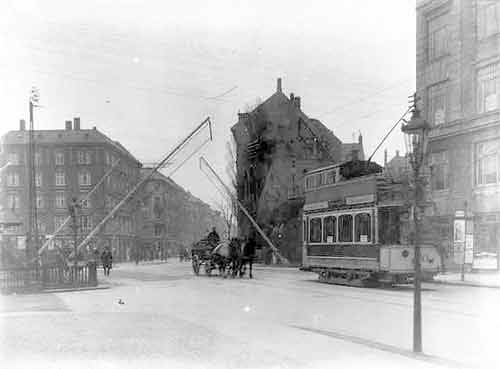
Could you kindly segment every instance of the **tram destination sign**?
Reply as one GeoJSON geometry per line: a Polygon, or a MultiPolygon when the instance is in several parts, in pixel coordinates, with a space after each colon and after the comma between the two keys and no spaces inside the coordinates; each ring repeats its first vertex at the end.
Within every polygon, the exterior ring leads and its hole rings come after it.
{"type": "Polygon", "coordinates": [[[323,209],[328,208],[328,202],[326,201],[322,201],[324,202],[319,202],[307,204],[304,205],[303,210],[306,211],[311,211],[323,209]]]}
{"type": "Polygon", "coordinates": [[[375,195],[373,194],[368,194],[364,195],[345,197],[346,202],[346,204],[351,205],[357,204],[374,202],[375,200],[375,195]]]}

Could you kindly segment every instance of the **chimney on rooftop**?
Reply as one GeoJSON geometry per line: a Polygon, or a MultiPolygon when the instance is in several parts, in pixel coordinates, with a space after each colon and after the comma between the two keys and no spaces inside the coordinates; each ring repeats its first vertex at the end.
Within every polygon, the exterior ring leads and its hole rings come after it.
{"type": "Polygon", "coordinates": [[[290,101],[294,104],[295,103],[294,100],[295,98],[294,93],[290,93],[290,101]]]}
{"type": "Polygon", "coordinates": [[[25,131],[26,127],[26,123],[24,119],[22,119],[20,120],[19,129],[21,131],[25,131]]]}
{"type": "Polygon", "coordinates": [[[72,130],[72,122],[71,120],[67,120],[66,122],[65,120],[65,129],[68,130],[72,130]]]}
{"type": "Polygon", "coordinates": [[[400,151],[398,150],[396,150],[396,157],[399,157],[400,155],[400,151]]]}
{"type": "Polygon", "coordinates": [[[384,151],[384,167],[386,167],[388,162],[388,152],[386,148],[384,151]]]}
{"type": "Polygon", "coordinates": [[[363,138],[361,132],[359,132],[358,141],[358,142],[361,146],[363,143],[363,138]]]}
{"type": "Polygon", "coordinates": [[[80,117],[75,117],[73,120],[73,126],[74,130],[80,130],[80,117]]]}
{"type": "Polygon", "coordinates": [[[282,92],[282,80],[283,79],[279,78],[277,80],[277,92],[282,92]]]}
{"type": "Polygon", "coordinates": [[[301,99],[298,95],[296,98],[295,96],[294,102],[295,106],[299,109],[301,108],[301,99]]]}

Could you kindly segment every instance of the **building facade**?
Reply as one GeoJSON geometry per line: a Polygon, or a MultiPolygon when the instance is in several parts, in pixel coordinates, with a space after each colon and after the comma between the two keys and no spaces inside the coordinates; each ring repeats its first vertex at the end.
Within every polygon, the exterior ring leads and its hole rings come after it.
{"type": "MultiPolygon", "coordinates": [[[[141,210],[138,214],[139,220],[138,236],[134,258],[141,260],[165,258],[169,255],[173,255],[182,250],[189,249],[193,243],[206,236],[213,226],[222,234],[223,228],[223,220],[219,213],[206,204],[189,193],[171,179],[156,171],[154,175],[144,183],[135,196],[141,210]]],[[[145,177],[151,173],[151,168],[142,168],[140,176],[145,177]]]]}
{"type": "MultiPolygon", "coordinates": [[[[307,171],[323,165],[330,164],[352,159],[364,159],[362,140],[361,134],[357,143],[344,144],[324,125],[318,120],[310,118],[301,110],[301,98],[292,94],[288,97],[282,92],[281,79],[278,79],[276,92],[252,111],[238,114],[238,121],[231,130],[236,143],[236,176],[238,198],[267,234],[283,255],[293,262],[299,262],[301,258],[300,234],[301,230],[301,211],[304,199],[304,176],[307,171]]],[[[238,213],[238,225],[240,237],[248,237],[253,231],[252,226],[242,213],[238,213]]],[[[269,250],[263,248],[264,259],[269,250]]],[[[265,247],[263,240],[258,240],[259,244],[265,247]]]]}
{"type": "MultiPolygon", "coordinates": [[[[79,117],[72,122],[67,120],[64,130],[38,130],[34,131],[35,149],[34,157],[35,173],[37,225],[40,243],[53,234],[69,215],[68,208],[73,199],[82,200],[87,194],[112,166],[119,161],[114,171],[98,187],[89,199],[81,202],[81,208],[78,212],[78,226],[77,239],[82,240],[122,197],[125,191],[138,182],[141,164],[121,145],[96,129],[81,129],[79,117]]],[[[8,230],[4,238],[6,258],[15,258],[24,253],[28,208],[28,154],[27,147],[29,131],[25,130],[25,123],[21,121],[19,130],[6,133],[2,138],[2,161],[10,163],[2,174],[0,197],[0,219],[17,219],[21,225],[8,230]]],[[[128,250],[134,242],[136,225],[133,206],[127,203],[103,229],[95,239],[92,246],[101,248],[108,246],[113,249],[116,260],[123,260],[127,258],[128,250]]],[[[73,231],[68,224],[55,238],[49,249],[59,248],[65,250],[71,250],[73,243],[73,231]]]]}
{"type": "Polygon", "coordinates": [[[422,0],[417,2],[417,93],[420,98],[419,105],[431,127],[429,149],[430,189],[434,205],[431,211],[439,236],[436,241],[446,251],[448,266],[457,265],[458,247],[464,236],[456,231],[454,226],[456,218],[465,215],[470,218],[467,222],[465,233],[476,259],[483,254],[497,254],[500,247],[500,0],[422,0]]]}

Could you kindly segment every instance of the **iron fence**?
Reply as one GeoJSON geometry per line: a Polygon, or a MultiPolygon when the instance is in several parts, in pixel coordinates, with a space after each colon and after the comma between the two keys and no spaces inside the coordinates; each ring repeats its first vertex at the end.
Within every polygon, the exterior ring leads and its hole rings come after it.
{"type": "Polygon", "coordinates": [[[3,293],[20,292],[30,292],[51,289],[55,289],[79,287],[90,287],[97,286],[97,276],[96,263],[90,261],[89,263],[69,266],[63,265],[46,265],[30,267],[16,267],[0,269],[0,291],[3,293]]]}

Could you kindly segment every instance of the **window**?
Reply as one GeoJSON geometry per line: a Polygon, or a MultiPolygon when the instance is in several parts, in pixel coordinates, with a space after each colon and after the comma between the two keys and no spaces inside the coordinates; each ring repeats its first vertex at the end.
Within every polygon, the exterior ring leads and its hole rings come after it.
{"type": "Polygon", "coordinates": [[[436,153],[432,153],[430,157],[431,181],[431,188],[434,190],[443,190],[448,188],[448,156],[446,151],[436,153]]]}
{"type": "Polygon", "coordinates": [[[80,218],[80,228],[81,232],[89,232],[92,228],[92,221],[91,216],[87,215],[81,215],[80,218]]]}
{"type": "Polygon", "coordinates": [[[89,171],[81,171],[79,174],[79,185],[82,186],[87,186],[91,185],[91,176],[89,171]]]}
{"type": "Polygon", "coordinates": [[[42,174],[40,173],[36,173],[35,178],[35,183],[36,187],[41,187],[42,185],[42,174]]]}
{"type": "Polygon", "coordinates": [[[84,164],[86,163],[85,158],[85,152],[83,151],[78,151],[77,155],[78,159],[78,164],[84,164]]]}
{"type": "Polygon", "coordinates": [[[500,108],[500,64],[493,64],[479,70],[477,76],[477,104],[478,112],[481,113],[491,111],[500,108]]]}
{"type": "Polygon", "coordinates": [[[159,224],[155,224],[154,229],[154,233],[155,237],[161,237],[163,232],[163,225],[159,224]]]}
{"type": "Polygon", "coordinates": [[[109,152],[105,152],[105,163],[106,165],[110,165],[111,163],[111,157],[109,152]]]}
{"type": "Polygon", "coordinates": [[[55,201],[55,207],[61,209],[66,208],[66,204],[65,193],[61,192],[57,192],[56,194],[55,201]]]}
{"type": "Polygon", "coordinates": [[[353,219],[352,215],[341,215],[338,220],[339,226],[339,242],[352,242],[353,240],[353,219]]]}
{"type": "Polygon", "coordinates": [[[332,216],[326,216],[324,220],[324,225],[323,242],[329,243],[333,243],[336,242],[336,230],[337,226],[336,217],[332,216]]]}
{"type": "Polygon", "coordinates": [[[36,152],[34,158],[34,163],[36,166],[40,166],[42,163],[42,156],[40,152],[36,152]]]}
{"type": "Polygon", "coordinates": [[[314,218],[310,220],[310,236],[309,238],[310,242],[314,242],[317,243],[321,242],[322,236],[322,219],[320,218],[314,218]]]}
{"type": "Polygon", "coordinates": [[[59,166],[60,165],[64,165],[64,153],[62,152],[56,152],[55,157],[55,164],[59,166]]]}
{"type": "Polygon", "coordinates": [[[498,183],[499,179],[498,176],[500,160],[499,161],[500,149],[500,140],[479,143],[476,148],[476,182],[478,185],[493,184],[498,183]]]}
{"type": "Polygon", "coordinates": [[[306,189],[313,189],[314,187],[314,181],[315,177],[313,176],[308,176],[306,179],[306,189]]]}
{"type": "Polygon", "coordinates": [[[58,215],[54,217],[54,232],[55,232],[62,226],[65,221],[67,217],[62,215],[58,215]]]}
{"type": "Polygon", "coordinates": [[[335,179],[336,175],[335,170],[331,170],[331,171],[326,172],[326,183],[327,185],[336,183],[335,182],[335,179]]]}
{"type": "Polygon", "coordinates": [[[46,233],[46,229],[45,222],[41,221],[43,220],[38,219],[37,222],[37,228],[39,235],[47,234],[46,233]]]}
{"type": "Polygon", "coordinates": [[[482,1],[478,3],[477,22],[478,39],[483,39],[498,33],[500,32],[500,4],[496,1],[482,1]]]}
{"type": "Polygon", "coordinates": [[[360,213],[355,215],[355,242],[371,242],[371,217],[369,213],[360,213]]]}
{"type": "Polygon", "coordinates": [[[441,83],[436,85],[429,87],[428,92],[428,101],[429,115],[429,119],[434,125],[438,125],[442,124],[446,122],[446,83],[441,83]]]}
{"type": "Polygon", "coordinates": [[[8,197],[8,205],[9,209],[14,210],[18,209],[20,206],[20,202],[19,195],[17,194],[9,194],[8,197]]]}
{"type": "Polygon", "coordinates": [[[91,207],[90,202],[91,201],[87,198],[84,197],[87,195],[83,195],[82,197],[81,204],[82,208],[87,209],[91,207]]]}
{"type": "Polygon", "coordinates": [[[58,186],[65,186],[66,184],[65,177],[65,173],[62,171],[57,171],[55,174],[55,185],[58,186]]]}
{"type": "Polygon", "coordinates": [[[44,207],[43,196],[40,194],[36,194],[36,208],[38,209],[42,209],[44,207]]]}
{"type": "Polygon", "coordinates": [[[448,46],[449,35],[447,23],[447,14],[433,18],[428,21],[428,39],[429,61],[432,61],[448,54],[449,44],[448,46]]]}
{"type": "Polygon", "coordinates": [[[307,242],[307,237],[306,228],[307,222],[304,220],[302,225],[303,229],[302,227],[303,242],[307,242]]]}
{"type": "Polygon", "coordinates": [[[7,174],[7,185],[10,186],[16,187],[19,186],[19,174],[14,172],[7,174]]]}
{"type": "Polygon", "coordinates": [[[87,151],[86,153],[85,151],[85,162],[86,164],[90,164],[92,163],[91,156],[91,152],[87,151]]]}
{"type": "MultiPolygon", "coordinates": [[[[401,244],[400,225],[401,224],[400,217],[400,209],[391,207],[385,208],[379,208],[378,226],[379,236],[379,241],[381,245],[401,244]]],[[[448,237],[448,228],[446,234],[448,237]]]]}
{"type": "Polygon", "coordinates": [[[19,155],[18,153],[9,153],[8,156],[8,162],[12,165],[18,165],[20,164],[19,155]]]}

